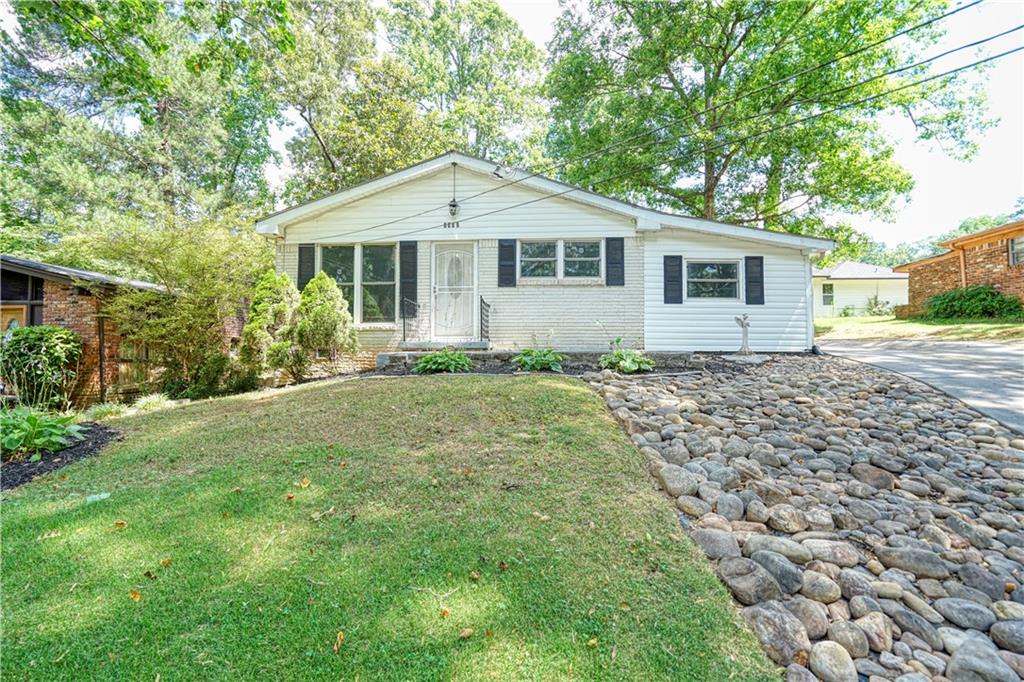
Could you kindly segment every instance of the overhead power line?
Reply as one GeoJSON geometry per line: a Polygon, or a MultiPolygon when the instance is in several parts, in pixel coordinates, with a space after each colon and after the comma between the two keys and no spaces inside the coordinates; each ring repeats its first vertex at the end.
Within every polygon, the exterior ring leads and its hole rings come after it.
{"type": "MultiPolygon", "coordinates": [[[[541,171],[531,172],[524,176],[462,198],[464,202],[522,182],[573,163],[588,159],[636,140],[663,132],[673,125],[700,117],[725,106],[736,103],[753,96],[772,89],[815,71],[826,68],[846,59],[853,57],[920,29],[943,20],[984,2],[984,0],[974,0],[949,11],[856,49],[848,53],[837,56],[827,61],[798,71],[783,78],[756,88],[751,91],[717,103],[701,111],[671,121],[658,127],[613,143],[576,157],[570,157],[555,163],[544,166],[541,171]]],[[[363,228],[358,232],[363,232],[394,224],[448,208],[445,204],[363,228]]],[[[934,57],[936,59],[948,53],[934,57]]]]}
{"type": "MultiPolygon", "coordinates": [[[[856,106],[914,87],[998,60],[1024,50],[1024,45],[943,72],[845,104],[747,135],[719,146],[709,148],[709,151],[724,148],[751,139],[765,135],[856,106]]],[[[520,202],[461,219],[460,222],[467,222],[524,206],[563,196],[578,191],[588,191],[578,187],[570,187],[563,191],[520,202]]],[[[635,174],[640,171],[653,169],[680,158],[673,157],[655,164],[598,179],[594,184],[599,184],[635,174]]],[[[416,234],[443,227],[444,223],[424,227],[393,235],[388,235],[387,239],[391,240],[416,234]]]]}
{"type": "MultiPolygon", "coordinates": [[[[926,65],[950,54],[981,45],[1014,32],[1024,29],[1022,24],[985,38],[950,49],[916,63],[894,69],[868,78],[855,84],[844,86],[812,97],[790,103],[787,107],[817,101],[829,96],[854,89],[880,79],[926,65]]],[[[959,67],[935,76],[852,102],[772,128],[705,148],[705,152],[718,150],[744,141],[789,127],[797,123],[815,119],[829,113],[834,113],[875,100],[883,96],[982,64],[990,60],[984,59],[962,67],[959,67]]],[[[652,165],[646,165],[628,172],[596,180],[593,184],[599,184],[630,175],[643,170],[652,169],[683,157],[671,157],[652,165]]],[[[321,237],[325,240],[352,237],[399,221],[395,220],[390,222],[321,237]]],[[[780,112],[762,112],[735,121],[730,125],[738,125],[762,118],[778,116],[780,112]]],[[[413,234],[437,227],[443,227],[444,223],[398,235],[413,234]]],[[[446,204],[445,206],[408,217],[416,217],[441,208],[448,209],[446,204]]],[[[583,189],[575,187],[556,196],[583,189]]],[[[716,132],[727,127],[723,125],[710,129],[716,132]]],[[[1012,50],[993,57],[998,58],[1012,53],[1012,50]]],[[[486,193],[497,188],[492,188],[471,197],[486,193]]],[[[473,219],[465,218],[461,222],[473,219]]]]}

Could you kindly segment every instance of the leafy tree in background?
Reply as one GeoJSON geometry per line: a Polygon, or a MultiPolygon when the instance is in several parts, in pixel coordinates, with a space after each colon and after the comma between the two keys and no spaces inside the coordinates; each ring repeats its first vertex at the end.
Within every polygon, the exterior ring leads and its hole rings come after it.
{"type": "Polygon", "coordinates": [[[405,62],[423,83],[423,92],[417,101],[424,109],[440,114],[443,128],[460,140],[463,151],[509,163],[535,163],[540,160],[545,113],[540,97],[542,74],[542,51],[525,36],[517,23],[493,0],[391,0],[391,9],[385,16],[387,35],[397,57],[405,62]]]}
{"type": "Polygon", "coordinates": [[[838,213],[866,213],[891,218],[894,200],[910,191],[913,179],[894,161],[892,144],[883,134],[878,118],[889,113],[910,115],[922,140],[940,141],[964,157],[974,151],[969,136],[984,125],[979,112],[983,101],[979,92],[968,92],[957,75],[744,141],[742,137],[878,93],[922,75],[919,68],[835,95],[822,94],[912,61],[942,34],[941,22],[822,69],[809,69],[941,13],[947,5],[943,0],[892,3],[880,0],[860,2],[710,2],[671,3],[591,0],[583,8],[567,7],[558,21],[547,88],[554,102],[549,154],[556,158],[572,158],[638,135],[646,137],[565,167],[565,178],[601,191],[706,218],[837,238],[851,256],[864,251],[868,242],[831,218],[838,213]],[[808,69],[786,84],[764,88],[748,98],[742,95],[808,69]],[[752,121],[744,119],[766,113],[770,116],[752,121]],[[628,173],[615,181],[602,178],[628,173]]]}
{"type": "Polygon", "coordinates": [[[13,5],[19,30],[2,37],[2,69],[0,151],[4,188],[0,211],[5,227],[3,247],[27,256],[129,274],[148,275],[127,263],[104,262],[92,246],[103,236],[144,224],[163,223],[169,216],[180,224],[205,220],[237,204],[257,213],[270,205],[272,197],[264,179],[264,168],[273,155],[268,143],[269,124],[278,113],[263,83],[262,65],[251,58],[257,45],[272,44],[279,50],[288,50],[287,14],[282,0],[252,0],[242,3],[187,3],[181,7],[146,0],[112,1],[58,0],[13,5]]]}

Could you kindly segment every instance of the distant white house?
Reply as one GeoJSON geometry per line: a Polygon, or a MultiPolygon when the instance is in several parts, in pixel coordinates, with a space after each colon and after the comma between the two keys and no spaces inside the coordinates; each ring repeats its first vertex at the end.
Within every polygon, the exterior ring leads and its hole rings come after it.
{"type": "Polygon", "coordinates": [[[906,304],[908,300],[908,274],[898,273],[889,268],[858,262],[843,262],[833,267],[813,270],[812,275],[814,317],[832,317],[842,315],[861,315],[866,314],[870,299],[874,297],[890,306],[906,304]]]}

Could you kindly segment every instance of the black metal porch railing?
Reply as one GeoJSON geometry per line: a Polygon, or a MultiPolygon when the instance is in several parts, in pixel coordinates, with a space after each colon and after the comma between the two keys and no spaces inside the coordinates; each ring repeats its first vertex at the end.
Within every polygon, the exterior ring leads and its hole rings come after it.
{"type": "Polygon", "coordinates": [[[479,320],[480,318],[480,341],[489,342],[489,322],[491,307],[489,303],[481,296],[480,301],[479,320]]]}
{"type": "Polygon", "coordinates": [[[414,319],[418,316],[419,306],[417,302],[407,298],[403,298],[401,302],[402,338],[403,343],[407,341],[408,321],[414,319]]]}

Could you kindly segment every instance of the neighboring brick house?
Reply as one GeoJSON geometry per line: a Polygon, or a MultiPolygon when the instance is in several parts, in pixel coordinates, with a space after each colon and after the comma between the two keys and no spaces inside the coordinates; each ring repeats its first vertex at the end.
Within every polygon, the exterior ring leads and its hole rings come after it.
{"type": "Polygon", "coordinates": [[[897,308],[897,317],[913,317],[924,313],[926,301],[933,296],[955,288],[985,284],[991,285],[1005,294],[1024,299],[1024,219],[998,227],[947,241],[939,245],[950,250],[944,253],[895,267],[895,271],[909,274],[909,304],[897,308]]]}
{"type": "Polygon", "coordinates": [[[72,330],[80,336],[83,348],[74,400],[79,405],[108,400],[118,394],[130,393],[147,371],[145,354],[132,344],[122,344],[121,338],[113,324],[103,313],[104,302],[120,287],[164,291],[161,286],[148,282],[128,280],[99,273],[49,264],[0,254],[0,332],[14,326],[44,324],[64,327],[72,330]]]}

